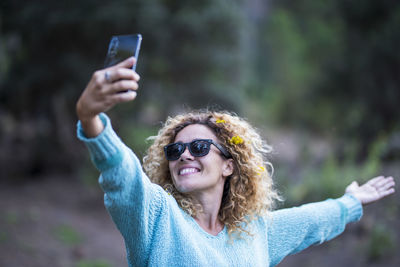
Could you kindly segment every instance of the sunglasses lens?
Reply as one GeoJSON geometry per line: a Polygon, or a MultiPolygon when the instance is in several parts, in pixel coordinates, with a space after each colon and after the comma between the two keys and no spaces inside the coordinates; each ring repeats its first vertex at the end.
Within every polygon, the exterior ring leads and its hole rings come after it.
{"type": "Polygon", "coordinates": [[[206,141],[202,140],[197,140],[190,143],[190,151],[193,156],[199,157],[207,155],[210,149],[210,143],[206,141]]]}
{"type": "Polygon", "coordinates": [[[181,155],[184,151],[185,147],[184,144],[180,143],[173,143],[175,144],[168,145],[165,150],[167,160],[177,160],[181,155]]]}
{"type": "Polygon", "coordinates": [[[166,157],[167,160],[172,161],[179,159],[184,152],[186,148],[186,146],[188,146],[190,154],[195,157],[200,157],[204,156],[208,154],[210,150],[211,142],[210,140],[196,140],[189,143],[185,143],[180,142],[167,145],[164,149],[166,157]]]}

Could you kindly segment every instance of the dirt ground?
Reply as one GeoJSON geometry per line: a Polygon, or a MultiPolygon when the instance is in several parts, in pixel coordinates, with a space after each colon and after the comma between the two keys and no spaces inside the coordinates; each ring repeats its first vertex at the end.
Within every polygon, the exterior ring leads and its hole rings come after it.
{"type": "MultiPolygon", "coordinates": [[[[127,266],[123,241],[108,215],[103,205],[103,196],[98,186],[89,186],[76,179],[68,177],[47,177],[20,184],[0,184],[0,267],[41,267],[45,266],[62,267],[106,267],[113,266],[118,267],[127,266]]],[[[310,248],[299,254],[287,257],[278,267],[307,266],[367,266],[371,267],[386,266],[400,266],[400,256],[393,253],[374,262],[368,262],[362,249],[367,242],[365,231],[375,222],[374,216],[366,215],[362,222],[356,225],[350,225],[344,234],[334,240],[322,245],[310,248]]],[[[374,210],[367,210],[367,213],[372,214],[374,210]]]]}
{"type": "Polygon", "coordinates": [[[94,186],[89,187],[68,177],[57,178],[47,177],[42,179],[18,185],[1,185],[0,192],[0,208],[2,216],[0,223],[0,266],[7,267],[35,267],[52,266],[56,267],[85,266],[127,266],[125,258],[125,250],[122,238],[114,226],[103,205],[102,194],[98,188],[94,186]]]}

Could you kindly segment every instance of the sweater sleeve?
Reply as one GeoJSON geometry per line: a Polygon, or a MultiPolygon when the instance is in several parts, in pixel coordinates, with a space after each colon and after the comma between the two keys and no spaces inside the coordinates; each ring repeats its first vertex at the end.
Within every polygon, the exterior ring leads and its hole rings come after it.
{"type": "Polygon", "coordinates": [[[152,183],[143,171],[139,160],[131,150],[123,144],[123,143],[113,130],[109,118],[104,114],[99,115],[105,127],[102,133],[94,138],[87,138],[84,133],[79,121],[78,124],[77,133],[79,139],[85,143],[89,151],[92,160],[95,166],[101,173],[99,180],[100,185],[104,192],[104,203],[114,222],[124,238],[128,253],[128,260],[140,266],[145,266],[151,243],[156,221],[165,202],[165,193],[159,186],[152,183]],[[136,254],[130,256],[130,251],[136,254]]]}
{"type": "Polygon", "coordinates": [[[271,266],[275,266],[287,255],[296,253],[314,244],[320,244],[337,236],[344,231],[346,224],[352,222],[360,220],[362,213],[362,205],[355,197],[347,194],[336,200],[329,199],[322,202],[312,203],[293,208],[285,209],[274,211],[268,219],[267,224],[268,246],[271,266]]]}

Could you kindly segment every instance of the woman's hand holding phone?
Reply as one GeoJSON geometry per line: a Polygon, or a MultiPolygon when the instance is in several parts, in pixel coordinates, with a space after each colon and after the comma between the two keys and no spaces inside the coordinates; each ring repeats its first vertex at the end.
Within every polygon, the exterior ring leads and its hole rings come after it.
{"type": "Polygon", "coordinates": [[[133,57],[131,57],[111,67],[94,72],[91,79],[79,99],[76,106],[76,110],[78,117],[82,124],[83,129],[87,137],[94,137],[100,134],[104,127],[98,115],[99,113],[107,111],[117,104],[134,100],[137,94],[138,84],[140,77],[132,68],[137,60],[133,57]]]}

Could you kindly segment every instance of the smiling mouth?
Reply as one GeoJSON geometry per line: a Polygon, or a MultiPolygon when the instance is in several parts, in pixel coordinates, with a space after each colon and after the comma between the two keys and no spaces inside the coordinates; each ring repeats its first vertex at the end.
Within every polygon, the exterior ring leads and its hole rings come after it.
{"type": "Polygon", "coordinates": [[[179,171],[179,175],[187,175],[199,172],[199,169],[195,168],[184,168],[179,171]]]}

